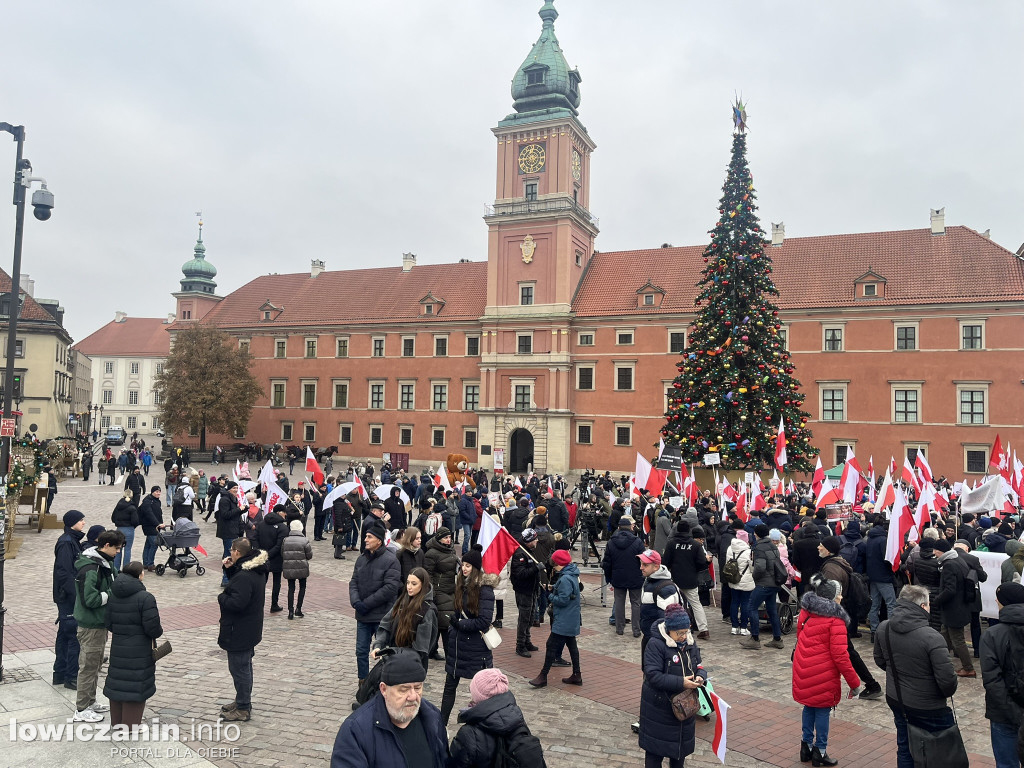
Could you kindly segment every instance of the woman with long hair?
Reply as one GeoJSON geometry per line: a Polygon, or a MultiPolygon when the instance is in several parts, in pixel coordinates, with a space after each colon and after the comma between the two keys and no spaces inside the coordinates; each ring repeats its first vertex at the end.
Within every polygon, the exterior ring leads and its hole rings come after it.
{"type": "MultiPolygon", "coordinates": [[[[434,593],[434,598],[438,611],[439,636],[447,655],[448,651],[448,631],[450,618],[453,614],[457,573],[459,566],[450,530],[446,527],[440,527],[425,548],[424,567],[430,576],[434,593]]],[[[439,661],[444,659],[437,653],[436,640],[429,657],[439,661]]]]}
{"type": "Polygon", "coordinates": [[[482,551],[478,544],[463,555],[460,569],[456,579],[455,610],[450,620],[448,635],[448,645],[445,662],[446,676],[441,707],[442,721],[447,725],[454,703],[460,678],[471,678],[479,671],[493,666],[493,657],[482,636],[490,627],[494,614],[494,589],[500,580],[497,575],[484,573],[482,569],[482,551]]]}
{"type": "Polygon", "coordinates": [[[398,542],[399,549],[397,555],[400,564],[403,583],[414,568],[424,568],[424,552],[422,546],[422,533],[417,526],[408,526],[403,532],[398,542]]]}
{"type": "Polygon", "coordinates": [[[405,589],[400,595],[392,608],[381,620],[371,648],[370,657],[375,660],[379,654],[379,650],[385,647],[410,648],[418,653],[425,669],[427,668],[429,655],[438,635],[437,609],[433,597],[433,588],[427,571],[420,567],[414,567],[405,579],[405,589]]]}

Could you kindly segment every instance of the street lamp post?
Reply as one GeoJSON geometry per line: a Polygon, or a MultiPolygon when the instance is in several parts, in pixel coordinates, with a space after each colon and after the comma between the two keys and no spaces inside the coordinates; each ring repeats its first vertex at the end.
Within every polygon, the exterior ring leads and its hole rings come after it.
{"type": "MultiPolygon", "coordinates": [[[[2,417],[12,418],[12,403],[14,396],[14,368],[18,318],[20,311],[20,282],[22,255],[22,248],[27,191],[33,181],[41,181],[42,188],[33,195],[32,202],[36,219],[47,220],[53,207],[53,195],[48,191],[44,180],[31,177],[32,164],[23,156],[25,133],[24,126],[16,126],[0,121],[0,132],[9,132],[17,143],[13,203],[16,208],[15,239],[8,316],[8,324],[2,417]]],[[[6,497],[13,437],[0,439],[0,476],[2,480],[2,493],[0,497],[0,654],[3,648],[4,606],[4,568],[7,521],[6,510],[6,497]]],[[[2,661],[0,661],[0,680],[3,679],[2,661]]]]}

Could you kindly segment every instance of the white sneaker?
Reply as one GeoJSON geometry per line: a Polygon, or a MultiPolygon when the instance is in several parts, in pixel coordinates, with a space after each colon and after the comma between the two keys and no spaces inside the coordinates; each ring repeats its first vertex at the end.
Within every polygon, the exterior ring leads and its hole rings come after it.
{"type": "Polygon", "coordinates": [[[750,631],[746,629],[740,629],[738,633],[739,635],[744,636],[750,636],[750,631]]]}
{"type": "Polygon", "coordinates": [[[97,713],[106,713],[110,711],[109,705],[101,703],[97,701],[92,703],[88,708],[97,713]]]}
{"type": "Polygon", "coordinates": [[[101,722],[104,716],[88,708],[76,712],[73,718],[73,722],[87,722],[92,723],[101,722]]]}
{"type": "Polygon", "coordinates": [[[731,635],[739,635],[742,631],[738,628],[733,628],[729,631],[731,635]]]}

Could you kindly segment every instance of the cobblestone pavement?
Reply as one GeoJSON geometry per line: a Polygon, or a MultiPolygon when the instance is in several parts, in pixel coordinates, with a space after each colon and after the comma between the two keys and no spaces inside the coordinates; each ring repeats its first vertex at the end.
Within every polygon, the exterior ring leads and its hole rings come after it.
{"type": "MultiPolygon", "coordinates": [[[[329,542],[315,542],[303,620],[288,621],[285,614],[266,615],[263,643],[256,648],[253,720],[242,724],[237,755],[229,759],[210,757],[220,767],[327,765],[338,726],[349,713],[355,686],[355,625],[346,585],[355,559],[334,560],[329,542]]],[[[600,603],[599,576],[585,576],[584,632],[580,638],[584,687],[564,687],[555,673],[548,688],[534,691],[525,683],[541,669],[542,653],[526,660],[514,655],[514,601],[510,591],[506,601],[504,642],[495,652],[495,664],[508,674],[511,686],[532,730],[544,743],[550,768],[599,763],[610,768],[641,766],[644,759],[628,726],[638,716],[640,691],[639,640],[615,634],[600,603]]],[[[150,700],[146,715],[182,725],[215,720],[218,707],[234,697],[224,653],[217,648],[220,543],[212,525],[200,520],[209,571],[204,576],[146,575],[146,587],[156,596],[173,653],[158,664],[156,695],[150,700]]],[[[728,766],[798,766],[800,710],[790,697],[792,635],[783,650],[742,651],[715,608],[708,609],[712,639],[700,645],[717,692],[730,704],[728,766]]],[[[5,654],[52,648],[55,631],[51,592],[52,550],[58,531],[35,532],[18,527],[23,543],[17,558],[7,562],[5,654]]],[[[895,766],[895,743],[891,714],[885,703],[844,699],[834,713],[828,752],[846,766],[895,766]]],[[[993,766],[980,679],[962,681],[956,712],[975,766],[993,766]]],[[[74,479],[62,483],[54,504],[57,515],[76,507],[87,514],[87,525],[107,524],[118,493],[109,487],[74,479]]],[[[697,723],[697,751],[686,765],[720,766],[709,745],[714,733],[714,719],[697,723]]],[[[443,680],[443,665],[433,663],[426,684],[426,698],[439,704],[443,680]]],[[[854,641],[877,678],[884,684],[884,675],[873,667],[869,642],[854,641]]],[[[468,684],[461,685],[457,707],[468,705],[468,684]]],[[[32,666],[48,682],[48,661],[32,666]]],[[[534,642],[543,647],[547,628],[535,630],[534,642]]],[[[141,559],[141,537],[137,537],[132,558],[141,559]]],[[[5,655],[5,667],[22,663],[5,655]]]]}

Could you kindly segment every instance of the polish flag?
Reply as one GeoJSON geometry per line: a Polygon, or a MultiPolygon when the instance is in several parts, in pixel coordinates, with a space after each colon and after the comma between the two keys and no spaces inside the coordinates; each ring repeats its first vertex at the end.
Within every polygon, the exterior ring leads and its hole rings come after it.
{"type": "Polygon", "coordinates": [[[727,478],[723,478],[723,482],[721,490],[721,495],[728,500],[735,502],[737,498],[737,491],[730,483],[727,478]]]}
{"type": "Polygon", "coordinates": [[[889,471],[890,475],[895,476],[897,471],[897,465],[895,461],[894,457],[891,456],[890,460],[889,471]]]}
{"type": "Polygon", "coordinates": [[[787,493],[791,495],[795,493],[796,489],[795,488],[795,484],[793,480],[790,480],[787,490],[787,493]]]}
{"type": "Polygon", "coordinates": [[[919,497],[921,493],[921,485],[910,463],[909,458],[905,458],[902,476],[903,482],[909,486],[914,488],[919,497]]]}
{"type": "Polygon", "coordinates": [[[683,464],[679,472],[680,476],[680,485],[681,495],[686,499],[688,506],[695,506],[698,494],[698,489],[695,480],[692,475],[692,466],[689,473],[683,464]]]}
{"type": "Polygon", "coordinates": [[[236,458],[236,463],[233,474],[233,479],[236,483],[241,477],[241,466],[240,461],[236,458]]]}
{"type": "Polygon", "coordinates": [[[904,494],[902,488],[894,487],[895,498],[887,538],[885,560],[890,563],[894,572],[898,571],[904,537],[913,528],[913,517],[911,513],[904,494]]]}
{"type": "Polygon", "coordinates": [[[816,509],[819,509],[828,504],[835,504],[843,501],[843,497],[839,489],[835,488],[826,476],[822,482],[816,503],[816,509]]]}
{"type": "Polygon", "coordinates": [[[735,512],[740,519],[745,523],[749,522],[751,517],[747,510],[747,492],[746,485],[743,484],[735,502],[735,512]]]}
{"type": "MultiPolygon", "coordinates": [[[[516,490],[522,490],[523,486],[520,478],[517,474],[514,481],[513,486],[516,490]]],[[[437,484],[435,481],[435,485],[437,484]]],[[[443,472],[443,466],[442,469],[443,472]]]]}
{"type": "MultiPolygon", "coordinates": [[[[879,511],[893,505],[896,499],[895,490],[890,473],[887,471],[880,491],[877,498],[876,509],[879,511]]],[[[889,517],[887,512],[887,518],[889,517]]]]}
{"type": "MultiPolygon", "coordinates": [[[[453,488],[450,482],[444,465],[443,464],[439,466],[438,471],[433,479],[433,483],[435,487],[451,491],[453,488]]],[[[521,489],[521,485],[517,476],[516,481],[516,487],[521,489]]]]}
{"type": "Polygon", "coordinates": [[[786,441],[784,429],[784,421],[780,416],[780,422],[777,435],[775,451],[775,465],[780,471],[784,471],[784,468],[787,462],[786,441]]]}
{"type": "Polygon", "coordinates": [[[519,548],[519,544],[515,539],[504,527],[499,525],[490,515],[484,514],[481,519],[481,524],[478,540],[482,547],[482,565],[484,572],[492,574],[499,574],[515,552],[519,548]]]}
{"type": "Polygon", "coordinates": [[[909,533],[909,541],[914,542],[918,541],[926,523],[930,522],[932,513],[937,511],[936,498],[934,487],[931,483],[924,483],[916,512],[914,516],[914,527],[909,533]]]}
{"type": "Polygon", "coordinates": [[[660,495],[663,489],[669,471],[656,469],[638,452],[636,460],[635,487],[641,489],[646,489],[650,495],[655,496],[660,495]]]}
{"type": "Polygon", "coordinates": [[[305,466],[306,471],[311,473],[313,481],[317,487],[324,481],[324,474],[310,447],[307,445],[307,452],[305,466]]]}
{"type": "Polygon", "coordinates": [[[730,707],[726,702],[713,692],[708,691],[709,695],[712,701],[715,710],[717,714],[716,720],[714,737],[712,743],[712,747],[716,755],[724,765],[725,763],[727,749],[726,745],[727,735],[727,713],[730,707]]]}
{"type": "Polygon", "coordinates": [[[920,450],[916,453],[915,466],[919,471],[922,478],[925,483],[933,483],[933,475],[929,465],[924,455],[920,450]]]}
{"type": "Polygon", "coordinates": [[[997,433],[991,450],[989,466],[994,467],[998,473],[1008,478],[1010,465],[1008,452],[1003,449],[1000,439],[997,433]]]}
{"type": "Polygon", "coordinates": [[[762,493],[753,493],[752,498],[751,511],[756,514],[767,508],[767,503],[762,493]]]}
{"type": "Polygon", "coordinates": [[[869,457],[869,501],[874,503],[876,499],[876,489],[875,491],[876,480],[873,465],[873,455],[869,457]]]}
{"type": "Polygon", "coordinates": [[[821,461],[820,454],[817,459],[815,470],[813,473],[811,486],[812,488],[812,492],[817,496],[821,489],[822,484],[825,478],[825,475],[821,461]]]}
{"type": "Polygon", "coordinates": [[[845,502],[854,503],[858,502],[858,495],[861,479],[861,469],[851,449],[845,461],[839,485],[839,489],[845,502]]]}

